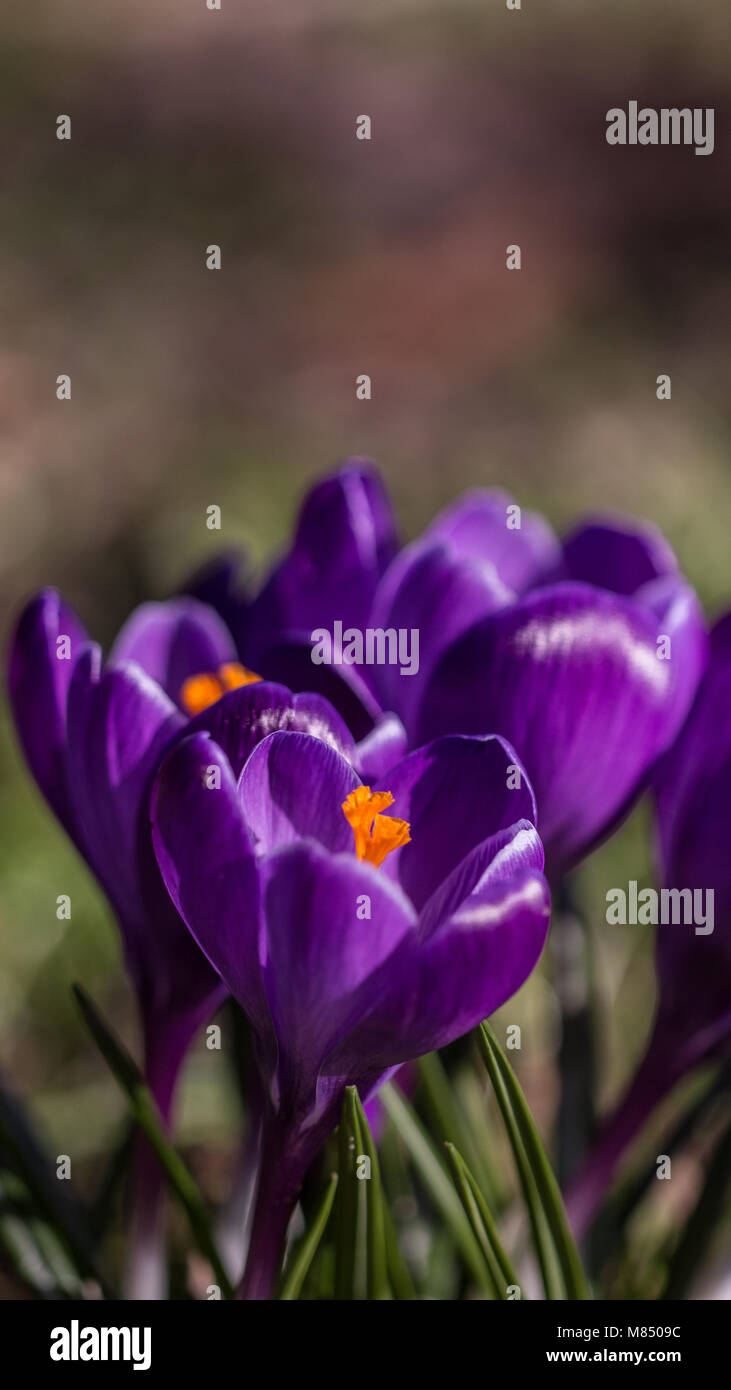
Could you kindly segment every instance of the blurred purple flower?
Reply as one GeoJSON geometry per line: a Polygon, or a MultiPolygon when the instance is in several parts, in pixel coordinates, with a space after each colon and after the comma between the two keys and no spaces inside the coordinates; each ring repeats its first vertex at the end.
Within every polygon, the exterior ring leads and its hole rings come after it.
{"type": "Polygon", "coordinates": [[[343,619],[349,627],[365,625],[378,583],[398,548],[395,525],[382,483],[371,461],[352,456],[336,474],[315,484],[303,501],[291,544],[253,599],[245,595],[239,581],[235,559],[230,553],[207,565],[187,586],[189,592],[213,604],[234,633],[241,660],[250,668],[297,691],[311,690],[324,696],[340,711],[356,738],[366,737],[383,711],[364,674],[351,667],[316,666],[311,659],[311,633],[314,628],[343,619]]]}
{"type": "Polygon", "coordinates": [[[506,494],[488,492],[470,494],[436,519],[423,538],[402,552],[385,575],[373,604],[372,626],[421,630],[421,665],[417,676],[402,675],[396,665],[373,667],[380,702],[399,713],[411,742],[420,742],[450,731],[501,733],[516,747],[534,784],[549,874],[555,880],[588,852],[626,813],[659,755],[669,746],[685,718],[706,662],[707,635],[702,611],[667,546],[653,529],[626,522],[594,522],[574,532],[562,548],[542,519],[522,514],[506,494]]]}
{"type": "Polygon", "coordinates": [[[269,1297],[288,1220],[307,1167],[336,1123],[345,1085],[356,1084],[365,1101],[400,1064],[461,1036],[511,996],[532,971],[543,946],[550,914],[542,847],[534,827],[535,801],[526,775],[512,780],[508,771],[519,766],[514,751],[500,739],[448,737],[416,751],[392,768],[383,787],[366,788],[343,753],[307,733],[275,732],[256,745],[239,774],[214,739],[197,734],[183,740],[164,758],[153,796],[152,823],[158,861],[174,903],[200,945],[250,1019],[257,1041],[260,1070],[269,1103],[249,1258],[241,1293],[248,1298],[269,1297]]]}
{"type": "Polygon", "coordinates": [[[592,518],[561,543],[543,518],[521,510],[506,493],[495,490],[469,492],[437,517],[420,539],[397,553],[387,504],[370,466],[353,459],[335,476],[316,486],[305,501],[291,549],[237,623],[242,660],[294,689],[318,689],[340,710],[356,737],[365,738],[382,710],[399,717],[412,748],[445,733],[501,733],[517,748],[534,783],[550,876],[556,880],[611,831],[640,793],[656,760],[671,744],[686,717],[707,658],[707,633],[701,609],[663,536],[651,525],[624,519],[592,518]],[[312,633],[331,629],[336,620],[346,629],[419,632],[419,672],[403,674],[399,664],[312,664],[312,633]]]}
{"type": "Polygon", "coordinates": [[[690,1069],[716,1056],[728,1054],[731,1042],[731,612],[712,629],[710,662],[689,718],[675,745],[660,762],[654,777],[661,877],[665,888],[713,895],[713,932],[680,922],[661,923],[657,929],[656,960],[659,992],[654,1027],[643,1058],[622,1101],[606,1123],[596,1145],[569,1195],[569,1211],[579,1233],[587,1227],[612,1179],[619,1160],[655,1106],[690,1069]]]}
{"type": "Polygon", "coordinates": [[[63,825],[101,883],[120,921],[128,967],[139,997],[149,1076],[161,1109],[167,1116],[175,1074],[188,1040],[221,991],[212,971],[204,968],[164,891],[146,831],[146,796],[161,753],[187,721],[174,701],[188,675],[235,658],[232,640],[216,614],[190,598],[145,605],[133,613],[117,639],[106,667],[98,646],[89,640],[78,619],[54,591],[46,590],[32,600],[21,615],[9,652],[9,692],[17,731],[33,776],[63,825]]]}

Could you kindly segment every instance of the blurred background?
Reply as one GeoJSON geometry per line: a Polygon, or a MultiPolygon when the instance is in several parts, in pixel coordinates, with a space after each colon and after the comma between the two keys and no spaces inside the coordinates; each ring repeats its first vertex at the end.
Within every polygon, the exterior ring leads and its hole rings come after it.
{"type": "MultiPolygon", "coordinates": [[[[712,615],[729,599],[731,308],[731,32],[725,0],[554,1],[509,12],[500,0],[372,0],[362,7],[331,0],[279,0],[207,11],[204,0],[37,0],[31,10],[7,5],[0,19],[0,432],[0,617],[4,636],[26,594],[47,583],[58,585],[105,644],[136,601],[169,593],[218,547],[244,546],[254,575],[285,541],[304,487],[349,452],[373,455],[389,483],[405,538],[465,486],[500,484],[561,527],[580,512],[607,508],[647,515],[663,527],[712,615]],[[717,148],[710,159],[687,148],[608,148],[604,113],[635,98],[647,106],[714,106],[717,148]],[[521,244],[523,270],[506,271],[505,247],[521,244]],[[222,506],[223,532],[206,530],[206,506],[222,506]],[[207,244],[221,244],[222,271],[205,269],[207,244]],[[356,400],[355,377],[372,376],[372,401],[356,400]],[[357,115],[372,117],[372,141],[355,140],[357,115]],[[656,377],[672,376],[672,401],[656,400],[656,377]],[[56,140],[57,115],[71,115],[72,140],[56,140]],[[71,375],[72,400],[56,400],[58,374],[71,375]]],[[[0,751],[0,1070],[33,1107],[55,1150],[77,1155],[82,1189],[120,1120],[124,1104],[84,1036],[69,997],[69,982],[81,978],[135,1047],[134,1017],[106,904],[29,781],[4,714],[0,751]],[[72,922],[56,921],[55,899],[71,894],[72,922]]],[[[651,940],[637,928],[605,928],[605,888],[652,875],[644,808],[581,870],[575,890],[593,940],[591,987],[600,1104],[615,1095],[638,1055],[652,1015],[651,940]]],[[[200,1045],[185,1075],[181,1136],[214,1196],[224,1191],[238,1104],[233,1083],[200,1045]]],[[[529,1022],[520,1071],[545,1133],[555,1121],[558,1005],[545,972],[510,1007],[510,1018],[529,1022]]],[[[692,1152],[673,1201],[690,1201],[701,1171],[692,1152]]]]}

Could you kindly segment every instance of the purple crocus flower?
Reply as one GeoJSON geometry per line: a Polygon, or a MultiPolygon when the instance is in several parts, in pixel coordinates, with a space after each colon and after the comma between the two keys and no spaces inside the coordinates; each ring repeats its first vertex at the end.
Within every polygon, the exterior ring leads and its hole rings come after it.
{"type": "Polygon", "coordinates": [[[505,493],[484,492],[469,495],[436,519],[423,538],[402,552],[386,573],[374,600],[370,623],[385,629],[420,629],[420,668],[417,676],[403,675],[396,664],[372,668],[380,702],[399,713],[410,741],[418,743],[451,731],[502,733],[519,751],[534,784],[550,876],[555,880],[579,861],[625,814],[659,755],[668,747],[685,719],[706,661],[707,638],[703,616],[695,595],[681,575],[669,548],[652,528],[624,522],[593,522],[579,529],[561,546],[543,520],[529,514],[524,516],[505,493]]]}
{"type": "Polygon", "coordinates": [[[437,517],[420,539],[394,555],[394,530],[381,489],[362,461],[351,461],[341,473],[316,486],[305,503],[292,547],[237,626],[244,636],[240,659],[295,689],[317,688],[338,708],[357,737],[364,737],[383,710],[399,716],[411,748],[445,733],[503,733],[519,752],[534,782],[550,877],[559,879],[619,822],[641,791],[656,760],[672,743],[688,712],[707,657],[707,629],[696,596],[679,571],[673,552],[656,527],[627,519],[597,518],[580,525],[562,544],[542,517],[521,510],[507,493],[492,489],[468,493],[437,517]],[[345,653],[338,664],[313,664],[313,632],[331,630],[337,620],[345,631],[389,633],[389,661],[354,665],[345,653]],[[394,655],[399,633],[418,633],[418,671],[405,674],[394,655]]]}
{"type": "MultiPolygon", "coordinates": [[[[180,1064],[198,1027],[227,993],[180,920],[162,882],[150,842],[148,804],[151,781],[163,751],[185,731],[210,728],[226,741],[233,760],[245,758],[258,740],[275,728],[303,729],[328,741],[364,768],[376,768],[394,749],[393,721],[384,720],[359,752],[342,720],[321,696],[296,695],[270,683],[240,684],[249,677],[237,664],[232,637],[214,611],[191,597],[142,606],[133,613],[118,636],[106,666],[75,615],[53,590],[35,596],[21,615],[9,652],[9,694],[20,741],[39,788],[106,891],[120,924],[127,965],[138,996],[144,1041],[145,1074],[164,1118],[168,1123],[180,1064]],[[191,722],[187,710],[204,706],[191,722]],[[237,687],[220,699],[224,684],[237,687]]],[[[160,1292],[159,1227],[160,1174],[156,1159],[144,1142],[138,1152],[132,1263],[127,1286],[136,1296],[153,1296],[160,1292]]]]}
{"type": "Polygon", "coordinates": [[[175,701],[188,677],[236,658],[232,640],[215,613],[190,598],[138,608],[122,629],[106,666],[77,618],[55,591],[45,590],[30,602],[21,616],[9,650],[9,694],[19,738],[36,781],[69,835],[96,873],[120,920],[128,966],[139,996],[150,1080],[163,1113],[168,1111],[174,1077],[185,1043],[219,991],[213,973],[204,969],[164,891],[141,824],[146,792],[163,750],[188,721],[175,701]]]}
{"type": "Polygon", "coordinates": [[[337,473],[318,482],[308,493],[301,508],[291,543],[253,598],[246,596],[235,557],[230,552],[206,566],[187,584],[188,592],[212,604],[234,633],[240,658],[249,668],[296,691],[317,691],[337,708],[356,737],[364,738],[384,711],[364,675],[352,667],[338,668],[314,665],[310,657],[312,628],[339,620],[358,626],[365,625],[378,583],[397,550],[396,528],[386,494],[371,460],[351,456],[337,473]]]}
{"type": "Polygon", "coordinates": [[[179,742],[162,763],[152,801],[153,838],[160,868],[174,903],[196,940],[251,1020],[267,1104],[258,1194],[242,1297],[267,1298],[271,1292],[286,1227],[307,1167],[338,1120],[345,1085],[356,1084],[365,1101],[398,1065],[459,1037],[509,998],[533,969],[544,943],[550,908],[532,790],[513,750],[501,738],[441,738],[407,756],[373,787],[364,785],[350,762],[337,749],[308,734],[278,731],[258,742],[237,776],[223,748],[209,736],[196,734],[179,742]]]}
{"type": "Polygon", "coordinates": [[[623,1154],[657,1104],[688,1071],[711,1058],[729,1053],[731,1042],[731,612],[712,629],[710,662],[689,718],[676,743],[659,764],[654,780],[661,877],[664,888],[687,894],[701,894],[703,925],[686,924],[678,909],[676,918],[657,927],[656,959],[659,994],[654,1025],[646,1052],[622,1101],[606,1123],[596,1145],[569,1195],[569,1211],[578,1233],[588,1226],[623,1154]],[[709,894],[713,893],[713,915],[708,912],[709,894]]]}
{"type": "MultiPolygon", "coordinates": [[[[20,741],[38,785],[74,843],[94,871],[111,902],[121,927],[127,964],[140,1003],[146,1076],[165,1120],[169,1120],[175,1084],[183,1057],[196,1030],[226,993],[185,930],[164,889],[150,844],[146,810],[151,779],[163,751],[188,721],[172,699],[192,673],[236,658],[232,640],[215,612],[190,599],[145,606],[134,613],[120,634],[107,667],[77,618],[55,591],[46,590],[31,600],[21,616],[10,647],[8,680],[11,704],[20,741]]],[[[160,1295],[159,1226],[160,1176],[156,1160],[145,1143],[138,1150],[132,1263],[127,1284],[134,1296],[160,1295]]]]}

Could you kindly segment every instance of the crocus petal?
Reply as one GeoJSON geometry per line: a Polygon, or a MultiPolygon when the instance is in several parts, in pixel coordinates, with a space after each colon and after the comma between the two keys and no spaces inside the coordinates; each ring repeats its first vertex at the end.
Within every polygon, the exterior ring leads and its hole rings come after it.
{"type": "Polygon", "coordinates": [[[468,854],[437,887],[421,909],[419,923],[420,937],[427,939],[446,921],[455,915],[474,893],[478,893],[492,881],[522,877],[527,871],[544,872],[544,853],[542,843],[534,825],[525,819],[503,829],[477,845],[468,854]]]}
{"type": "Polygon", "coordinates": [[[144,603],[134,611],[118,634],[110,658],[111,662],[134,661],[178,704],[183,683],[191,676],[206,672],[215,672],[221,665],[238,660],[233,638],[219,615],[209,606],[192,597],[180,597],[163,602],[144,603]]]}
{"type": "Polygon", "coordinates": [[[393,713],[381,715],[370,733],[357,744],[353,760],[363,780],[367,784],[385,775],[387,771],[404,757],[407,747],[407,735],[401,720],[393,713]]]}
{"type": "Polygon", "coordinates": [[[499,489],[472,490],[442,512],[425,532],[425,539],[447,539],[461,555],[488,562],[493,565],[502,583],[516,593],[521,593],[532,587],[561,577],[563,570],[561,547],[550,526],[540,514],[522,511],[508,494],[499,489]]]}
{"type": "Polygon", "coordinates": [[[563,549],[567,576],[573,580],[586,582],[619,594],[632,595],[643,585],[656,578],[677,572],[677,561],[672,549],[660,530],[650,522],[632,518],[597,517],[585,521],[574,529],[564,540],[563,549]]]}
{"type": "Polygon", "coordinates": [[[649,582],[638,590],[635,596],[637,602],[646,606],[656,617],[658,629],[658,641],[667,646],[672,679],[659,746],[663,751],[673,742],[687,717],[708,662],[709,640],[706,621],[696,593],[681,575],[668,575],[649,582]]]}
{"type": "Polygon", "coordinates": [[[481,618],[510,602],[515,596],[499,579],[496,569],[489,561],[463,554],[450,542],[442,540],[425,540],[408,547],[393,562],[379,586],[369,620],[368,627],[410,634],[408,649],[412,670],[399,653],[399,663],[378,665],[372,672],[372,679],[384,708],[397,710],[407,727],[411,726],[422,686],[429,676],[443,651],[460,635],[481,618]]]}
{"type": "Polygon", "coordinates": [[[369,989],[373,999],[371,1010],[349,1029],[324,1063],[323,1072],[357,1078],[367,1068],[373,1073],[439,1048],[460,1037],[506,1002],[524,982],[538,961],[546,937],[550,914],[550,896],[542,874],[529,870],[516,877],[488,876],[483,887],[468,898],[455,915],[424,941],[410,932],[384,966],[371,978],[369,989]]]}
{"type": "Polygon", "coordinates": [[[293,694],[291,690],[274,682],[262,681],[232,690],[191,720],[186,732],[208,732],[224,751],[237,778],[254,748],[268,735],[279,730],[308,733],[335,749],[348,759],[354,756],[355,746],[348,729],[335,709],[320,695],[309,693],[293,694]]]}
{"type": "Polygon", "coordinates": [[[726,764],[731,747],[731,612],[715,624],[710,634],[710,652],[707,670],[699,687],[692,712],[675,744],[660,763],[653,781],[657,800],[657,816],[664,873],[690,863],[688,835],[692,835],[699,818],[715,821],[723,805],[714,806],[708,803],[705,795],[709,777],[726,764]]]}
{"type": "Polygon", "coordinates": [[[315,485],[303,503],[292,545],[249,610],[249,634],[254,662],[260,649],[270,645],[273,630],[307,632],[343,619],[347,625],[364,626],[377,583],[396,550],[396,536],[390,507],[377,473],[369,460],[353,458],[335,475],[315,485]]]}
{"type": "Polygon", "coordinates": [[[654,777],[663,884],[667,887],[701,893],[700,903],[707,909],[709,889],[713,892],[713,932],[702,930],[703,925],[663,924],[658,928],[657,947],[661,1016],[671,1019],[679,1037],[709,1029],[725,1020],[725,1031],[731,1030],[731,860],[729,851],[731,811],[731,613],[712,629],[710,662],[691,713],[675,745],[661,761],[654,777]]]}
{"type": "Polygon", "coordinates": [[[231,549],[220,553],[205,563],[191,576],[183,587],[183,592],[216,611],[233,637],[245,663],[248,596],[242,575],[245,569],[246,556],[239,550],[231,549]]]}
{"type": "Polygon", "coordinates": [[[89,641],[80,621],[55,590],[46,589],[32,599],[22,613],[10,645],[8,678],[10,699],[19,738],[32,773],[41,790],[66,830],[75,838],[75,826],[68,793],[66,759],[66,710],[68,689],[78,657],[89,641]]]}
{"type": "Polygon", "coordinates": [[[499,737],[470,737],[455,735],[438,739],[414,751],[385,775],[381,789],[390,791],[395,799],[387,814],[410,822],[411,842],[387,859],[382,870],[397,878],[417,909],[472,849],[498,831],[522,819],[536,822],[536,806],[530,781],[514,749],[499,737]]]}
{"type": "Polygon", "coordinates": [[[141,669],[130,662],[102,669],[100,649],[90,646],[80,657],[68,694],[68,739],[72,798],[88,857],[123,918],[136,921],[143,917],[136,878],[136,863],[138,824],[144,797],[162,752],[184,720],[169,699],[141,669]]]}
{"type": "Polygon", "coordinates": [[[311,843],[292,845],[276,853],[265,865],[263,896],[267,938],[266,990],[278,1040],[280,1092],[290,1106],[309,1108],[314,1097],[317,1076],[325,1057],[338,1043],[353,1021],[363,1019],[377,1003],[378,991],[373,982],[379,980],[387,962],[405,936],[415,936],[416,916],[401,891],[372,868],[350,855],[333,856],[311,843]],[[368,919],[358,907],[367,902],[368,919]]]}
{"type": "Polygon", "coordinates": [[[313,649],[309,633],[298,636],[292,635],[278,640],[261,653],[260,671],[269,680],[279,682],[297,692],[315,692],[325,699],[340,715],[356,739],[362,739],[371,731],[375,722],[382,714],[380,703],[360,670],[348,665],[315,664],[312,659],[313,649]]]}
{"type": "Polygon", "coordinates": [[[342,803],[361,781],[351,764],[332,747],[309,734],[276,732],[264,739],[253,751],[242,772],[239,787],[241,802],[246,820],[260,852],[268,852],[307,836],[335,852],[353,850],[353,833],[342,811],[342,803]]]}
{"type": "Polygon", "coordinates": [[[223,750],[208,736],[198,733],[177,744],[163,760],[154,786],[151,803],[152,838],[159,868],[173,903],[211,965],[244,1008],[264,1045],[271,1037],[271,1025],[262,986],[262,961],[264,946],[260,943],[259,884],[252,843],[243,817],[234,776],[223,750]]]}
{"type": "Polygon", "coordinates": [[[421,741],[456,728],[466,733],[499,731],[516,747],[532,781],[539,809],[539,826],[552,875],[573,864],[626,808],[677,725],[687,693],[700,677],[704,639],[701,614],[694,606],[681,601],[673,619],[672,659],[662,660],[657,638],[668,629],[667,610],[660,621],[650,606],[578,584],[558,584],[536,592],[477,624],[446,652],[425,692],[417,734],[421,741]]]}
{"type": "Polygon", "coordinates": [[[193,1012],[200,1017],[219,991],[216,980],[189,937],[164,888],[153,855],[148,826],[148,804],[152,778],[162,754],[184,721],[182,716],[156,684],[131,661],[102,669],[98,649],[91,647],[81,655],[70,686],[68,705],[68,736],[71,794],[85,854],[115,907],[120,920],[128,964],[140,994],[143,1013],[157,1017],[193,1012]]]}

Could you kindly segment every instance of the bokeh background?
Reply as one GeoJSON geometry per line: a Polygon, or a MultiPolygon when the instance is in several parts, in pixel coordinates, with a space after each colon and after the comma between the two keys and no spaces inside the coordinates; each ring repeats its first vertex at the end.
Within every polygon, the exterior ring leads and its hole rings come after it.
{"type": "MultiPolygon", "coordinates": [[[[203,0],[37,0],[32,7],[6,6],[0,19],[0,616],[4,638],[20,602],[40,584],[58,584],[104,643],[138,600],[168,594],[219,546],[244,546],[253,576],[285,541],[303,488],[347,453],[372,454],[386,476],[406,538],[464,486],[499,484],[564,527],[575,515],[605,507],[652,517],[668,535],[712,615],[729,600],[731,311],[731,37],[726,0],[525,1],[520,13],[486,0],[277,0],[208,12],[203,0]],[[707,159],[686,148],[608,148],[604,112],[633,98],[648,106],[715,106],[716,151],[707,159]],[[366,371],[374,382],[371,402],[356,401],[355,377],[366,371]],[[524,269],[506,272],[505,247],[520,243],[524,269]],[[205,270],[205,246],[222,245],[222,271],[205,270]],[[372,142],[355,140],[355,117],[371,115],[372,142]],[[72,401],[56,400],[57,374],[72,376],[72,401]],[[204,525],[211,502],[223,507],[221,534],[204,525]],[[54,138],[59,113],[72,116],[71,142],[54,138]],[[658,374],[672,375],[672,401],[656,400],[658,374]]],[[[119,1126],[124,1105],[83,1033],[68,994],[71,980],[82,979],[135,1047],[136,1027],[113,924],[101,896],[29,781],[3,713],[0,763],[0,1068],[60,1152],[74,1152],[83,1189],[119,1126]],[[72,895],[72,922],[56,921],[56,894],[72,895]]],[[[647,813],[643,809],[580,873],[573,892],[590,927],[590,980],[568,960],[568,986],[590,995],[599,1105],[614,1096],[637,1056],[653,1013],[652,943],[642,929],[605,927],[605,888],[652,875],[647,813]]],[[[180,1137],[213,1196],[224,1193],[239,1108],[233,1078],[200,1046],[186,1071],[180,1137]]],[[[520,1072],[545,1133],[555,1127],[559,1009],[552,975],[544,969],[509,1010],[528,1024],[520,1072]]],[[[702,1182],[702,1153],[691,1150],[665,1209],[644,1220],[676,1222],[702,1182]]]]}

